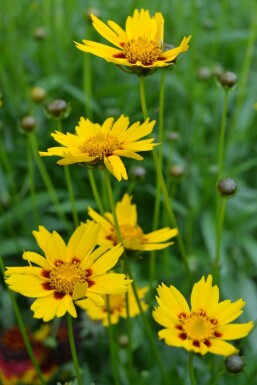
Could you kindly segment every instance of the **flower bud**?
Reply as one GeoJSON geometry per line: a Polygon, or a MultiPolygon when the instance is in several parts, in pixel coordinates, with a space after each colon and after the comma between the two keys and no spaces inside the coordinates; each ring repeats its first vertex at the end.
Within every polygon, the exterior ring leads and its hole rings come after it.
{"type": "Polygon", "coordinates": [[[237,373],[241,372],[244,368],[244,364],[243,359],[241,356],[237,355],[232,355],[228,357],[227,357],[225,361],[225,366],[228,372],[233,373],[237,373]]]}
{"type": "Polygon", "coordinates": [[[228,197],[226,198],[232,197],[236,194],[237,188],[237,186],[235,180],[231,178],[227,177],[228,178],[224,178],[218,181],[217,188],[221,196],[228,197]]]}
{"type": "Polygon", "coordinates": [[[146,174],[146,169],[144,167],[140,166],[135,166],[137,167],[132,168],[131,173],[130,171],[131,175],[135,178],[133,179],[142,180],[145,178],[146,174]]]}
{"type": "Polygon", "coordinates": [[[49,116],[49,117],[53,117],[59,119],[66,118],[69,113],[69,109],[67,104],[66,101],[59,99],[60,100],[56,100],[48,104],[46,109],[49,116]]]}
{"type": "Polygon", "coordinates": [[[197,74],[197,78],[201,80],[206,80],[210,79],[210,78],[212,74],[210,68],[206,67],[201,67],[200,69],[199,67],[197,74]]]}
{"type": "Polygon", "coordinates": [[[23,130],[27,132],[29,132],[33,131],[36,126],[36,119],[32,116],[28,115],[28,116],[23,117],[20,122],[20,125],[23,130]]]}
{"type": "Polygon", "coordinates": [[[43,40],[46,36],[46,31],[44,27],[37,27],[34,31],[33,35],[36,40],[43,40]]]}
{"type": "Polygon", "coordinates": [[[230,88],[234,86],[236,84],[237,80],[237,75],[235,73],[228,71],[223,73],[218,77],[218,79],[222,86],[226,88],[230,88]]]}
{"type": "Polygon", "coordinates": [[[41,87],[36,86],[31,89],[31,97],[34,102],[39,103],[43,101],[45,99],[46,95],[46,90],[41,87]]]}
{"type": "Polygon", "coordinates": [[[170,175],[177,178],[181,178],[185,173],[185,169],[183,165],[177,164],[173,164],[175,165],[170,166],[169,171],[170,175]]]}
{"type": "Polygon", "coordinates": [[[119,341],[119,345],[122,347],[127,347],[129,340],[128,341],[128,336],[125,334],[123,334],[119,336],[119,340],[117,341],[119,341]]]}
{"type": "Polygon", "coordinates": [[[167,136],[168,139],[172,141],[178,141],[180,138],[180,134],[178,132],[174,131],[170,131],[167,136]]]}

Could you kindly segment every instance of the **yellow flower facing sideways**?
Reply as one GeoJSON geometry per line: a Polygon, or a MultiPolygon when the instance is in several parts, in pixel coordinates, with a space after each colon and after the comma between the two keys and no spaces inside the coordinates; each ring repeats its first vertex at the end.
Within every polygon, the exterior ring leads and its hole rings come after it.
{"type": "Polygon", "coordinates": [[[209,352],[215,354],[227,356],[237,353],[239,351],[232,345],[224,340],[235,340],[247,336],[253,327],[253,322],[238,324],[231,324],[232,321],[239,317],[245,304],[241,298],[235,302],[228,300],[219,302],[219,290],[217,285],[212,286],[212,277],[210,274],[206,280],[203,276],[193,287],[191,295],[191,310],[189,307],[183,295],[173,286],[168,287],[162,283],[157,289],[158,295],[156,298],[159,306],[153,311],[153,319],[165,328],[159,331],[159,338],[163,339],[167,345],[178,347],[203,355],[209,352]]]}
{"type": "Polygon", "coordinates": [[[56,317],[61,317],[67,312],[73,317],[78,317],[74,304],[82,306],[90,300],[100,306],[104,305],[103,294],[121,294],[126,292],[131,280],[127,280],[124,274],[108,273],[116,264],[123,252],[123,247],[119,244],[111,250],[104,246],[96,247],[99,226],[92,222],[86,224],[82,223],[73,233],[67,245],[57,232],[49,232],[45,227],[40,226],[38,231],[33,231],[34,237],[45,256],[29,251],[24,252],[23,259],[29,261],[29,267],[8,267],[5,273],[7,283],[12,290],[27,297],[36,298],[31,307],[35,318],[41,318],[46,322],[56,317]]]}
{"type": "Polygon", "coordinates": [[[119,181],[122,179],[128,179],[127,173],[121,157],[131,158],[137,160],[141,160],[144,158],[136,152],[149,151],[156,145],[153,138],[141,140],[140,139],[150,134],[154,128],[155,121],[149,122],[148,118],[144,123],[136,122],[129,127],[129,118],[122,115],[115,122],[113,117],[107,118],[102,126],[96,123],[92,123],[89,119],[81,118],[77,127],[75,129],[77,134],[64,134],[57,131],[51,135],[63,147],[57,147],[49,148],[47,152],[40,152],[40,156],[58,156],[63,158],[56,163],[63,165],[68,165],[76,163],[82,163],[90,168],[97,167],[101,168],[106,167],[119,181]]]}
{"type": "MultiPolygon", "coordinates": [[[[173,244],[173,242],[166,242],[178,234],[178,231],[175,227],[174,229],[166,228],[161,229],[145,234],[141,228],[137,223],[137,210],[136,205],[131,203],[132,197],[127,194],[125,194],[120,202],[116,203],[116,212],[119,225],[124,248],[128,250],[137,250],[146,251],[163,249],[173,244]]],[[[100,226],[98,241],[100,245],[107,245],[110,247],[116,246],[119,241],[117,232],[115,227],[113,215],[111,213],[107,212],[102,216],[91,208],[88,211],[89,216],[96,222],[100,224],[100,226]]]]}
{"type": "Polygon", "coordinates": [[[171,65],[180,53],[186,52],[189,48],[188,43],[192,36],[183,38],[179,46],[171,49],[165,49],[164,40],[164,20],[163,16],[159,11],[151,18],[149,11],[142,9],[140,10],[136,9],[132,17],[130,15],[126,21],[125,31],[117,23],[109,20],[106,24],[92,14],[93,26],[99,34],[114,46],[111,46],[87,40],[83,40],[83,44],[76,43],[76,47],[81,50],[95,55],[115,64],[132,68],[141,67],[146,69],[163,67],[171,65]]]}
{"type": "MultiPolygon", "coordinates": [[[[120,294],[118,295],[109,295],[110,320],[112,325],[118,323],[120,318],[127,318],[126,295],[124,294],[120,294]]],[[[87,302],[83,308],[86,310],[88,316],[93,320],[97,321],[98,320],[102,322],[103,326],[109,326],[108,313],[107,296],[104,297],[105,302],[104,306],[99,307],[92,302],[87,302]]],[[[129,317],[132,318],[141,313],[139,308],[131,285],[130,284],[127,292],[129,311],[129,317]]],[[[138,288],[137,292],[143,311],[146,311],[148,305],[144,302],[144,298],[148,290],[148,286],[143,288],[138,288]]]]}

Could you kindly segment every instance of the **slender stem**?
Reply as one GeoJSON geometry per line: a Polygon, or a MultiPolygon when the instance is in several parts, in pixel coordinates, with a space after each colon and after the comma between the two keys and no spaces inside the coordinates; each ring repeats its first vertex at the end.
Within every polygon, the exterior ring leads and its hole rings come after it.
{"type": "MultiPolygon", "coordinates": [[[[38,377],[40,381],[41,385],[46,385],[46,381],[44,379],[39,365],[35,356],[31,345],[26,331],[26,327],[21,315],[17,302],[13,293],[9,288],[7,288],[12,304],[13,309],[21,332],[22,336],[27,352],[36,371],[38,377]]],[[[0,268],[3,275],[4,276],[5,267],[4,264],[2,257],[0,257],[0,268]]]]}
{"type": "Polygon", "coordinates": [[[196,385],[194,373],[194,369],[193,364],[194,353],[190,352],[189,355],[189,376],[191,385],[196,385]]]}
{"type": "Polygon", "coordinates": [[[146,120],[148,116],[147,108],[146,104],[145,89],[145,79],[144,77],[140,77],[140,96],[142,111],[144,119],[146,120]]]}
{"type": "MultiPolygon", "coordinates": [[[[71,179],[69,167],[68,166],[64,166],[64,170],[66,183],[68,191],[69,199],[71,206],[73,220],[76,227],[79,225],[79,221],[78,214],[76,208],[75,197],[71,179]]],[[[57,127],[58,131],[63,132],[62,127],[61,118],[60,118],[58,119],[57,120],[57,127]]]]}
{"type": "Polygon", "coordinates": [[[32,157],[30,145],[28,136],[27,138],[27,157],[28,169],[28,173],[30,189],[31,198],[33,211],[34,219],[35,223],[38,224],[39,222],[39,215],[36,203],[35,184],[34,182],[33,167],[32,157]]]}
{"type": "Polygon", "coordinates": [[[221,200],[219,205],[218,206],[217,218],[216,237],[216,250],[215,254],[214,271],[214,276],[217,283],[219,280],[219,272],[220,254],[222,235],[222,233],[225,215],[226,208],[227,202],[227,198],[225,197],[221,197],[221,200]]]}
{"type": "Polygon", "coordinates": [[[114,380],[115,385],[119,385],[120,384],[118,371],[117,360],[116,348],[113,331],[113,326],[111,322],[111,315],[110,302],[110,298],[108,294],[107,297],[107,301],[108,321],[108,332],[110,343],[111,362],[112,366],[112,372],[114,380]]]}
{"type": "Polygon", "coordinates": [[[35,132],[31,132],[29,136],[31,148],[34,156],[34,158],[40,173],[46,187],[50,196],[57,213],[59,217],[63,222],[66,226],[70,227],[70,225],[66,217],[62,211],[60,207],[60,202],[58,196],[50,178],[46,168],[45,167],[41,157],[39,156],[38,151],[38,146],[36,137],[34,133],[35,132]]]}
{"type": "Polygon", "coordinates": [[[126,297],[126,316],[127,314],[126,321],[127,328],[128,342],[127,346],[128,360],[128,367],[129,377],[131,380],[132,383],[134,379],[133,370],[133,354],[131,342],[132,341],[131,326],[131,322],[129,304],[129,300],[128,293],[127,291],[125,295],[126,297]]]}
{"type": "Polygon", "coordinates": [[[104,211],[102,203],[95,180],[93,172],[93,170],[88,169],[88,171],[89,179],[90,183],[94,198],[96,202],[98,209],[103,216],[104,212],[104,211]]]}
{"type": "MultiPolygon", "coordinates": [[[[132,280],[132,286],[133,292],[135,296],[137,304],[139,308],[142,320],[144,324],[145,330],[147,334],[150,346],[155,357],[157,363],[159,367],[160,372],[163,378],[163,384],[167,385],[167,381],[165,372],[158,350],[155,344],[153,336],[152,331],[148,322],[141,304],[140,299],[137,292],[136,284],[129,266],[127,255],[125,249],[123,254],[124,260],[125,269],[128,275],[132,280]]],[[[109,175],[107,170],[105,170],[105,176],[106,186],[110,204],[113,217],[116,230],[118,236],[119,242],[123,243],[122,241],[122,237],[116,212],[115,208],[115,204],[111,185],[109,175]]]]}
{"type": "MultiPolygon", "coordinates": [[[[162,147],[163,139],[163,133],[164,111],[164,98],[166,71],[163,71],[162,74],[160,91],[159,102],[159,108],[158,141],[161,145],[158,147],[159,159],[160,169],[162,169],[163,159],[163,145],[162,147]]],[[[160,207],[161,199],[160,194],[161,190],[160,185],[160,180],[157,175],[156,181],[155,202],[154,209],[153,224],[152,229],[155,230],[158,228],[159,217],[160,213],[160,207]]],[[[156,276],[155,272],[156,258],[156,251],[154,250],[150,253],[149,270],[149,284],[151,289],[153,289],[154,283],[154,277],[156,276]]]]}
{"type": "MultiPolygon", "coordinates": [[[[159,162],[158,156],[155,148],[153,148],[152,153],[158,180],[159,180],[160,188],[162,192],[165,206],[167,211],[168,216],[172,226],[178,228],[177,223],[169,197],[165,181],[162,172],[161,166],[159,162]]],[[[183,240],[179,232],[177,237],[179,250],[185,267],[186,273],[189,283],[192,283],[192,277],[187,258],[187,256],[183,240]]],[[[145,120],[148,117],[147,112],[145,97],[144,84],[144,78],[140,78],[140,95],[143,115],[145,120]]]]}
{"type": "Polygon", "coordinates": [[[78,384],[79,385],[83,385],[80,371],[78,359],[75,345],[73,329],[72,320],[72,318],[69,313],[67,316],[68,331],[70,346],[71,350],[72,358],[74,366],[76,377],[78,384]]]}
{"type": "Polygon", "coordinates": [[[249,33],[248,34],[248,41],[246,47],[245,53],[241,67],[242,68],[240,76],[240,80],[238,90],[238,94],[235,105],[235,110],[233,122],[237,122],[240,112],[240,108],[245,98],[247,91],[247,83],[249,79],[249,74],[251,66],[252,60],[253,59],[256,45],[257,31],[257,8],[255,3],[253,12],[252,13],[252,20],[249,33]]]}
{"type": "Polygon", "coordinates": [[[228,89],[224,89],[225,94],[224,95],[224,99],[222,116],[221,123],[219,140],[218,153],[218,180],[221,178],[223,170],[224,147],[225,137],[225,131],[227,118],[228,100],[228,95],[229,91],[228,89]]]}
{"type": "MultiPolygon", "coordinates": [[[[159,178],[160,186],[163,195],[164,203],[166,208],[167,214],[171,224],[174,228],[178,228],[177,222],[176,219],[168,193],[166,185],[164,179],[163,175],[159,166],[159,162],[157,154],[155,148],[152,150],[153,158],[158,177],[159,178]]],[[[178,233],[177,240],[178,246],[184,265],[187,277],[188,280],[191,285],[192,283],[192,277],[187,258],[186,250],[184,244],[183,240],[180,234],[181,233],[178,233]]]]}

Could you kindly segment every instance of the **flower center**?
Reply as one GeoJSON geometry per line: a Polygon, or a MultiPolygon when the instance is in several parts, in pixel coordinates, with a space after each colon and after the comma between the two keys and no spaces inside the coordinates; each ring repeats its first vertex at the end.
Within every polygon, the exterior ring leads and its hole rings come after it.
{"type": "Polygon", "coordinates": [[[114,150],[121,149],[121,145],[116,137],[108,133],[99,133],[89,138],[88,138],[81,149],[83,153],[88,153],[90,157],[91,156],[93,157],[97,157],[101,159],[112,154],[114,150]]]}
{"type": "Polygon", "coordinates": [[[50,273],[49,280],[50,287],[58,293],[65,294],[73,294],[75,283],[87,283],[87,272],[79,267],[79,262],[73,261],[74,262],[64,263],[60,262],[56,264],[56,265],[50,273]]]}
{"type": "Polygon", "coordinates": [[[123,45],[123,52],[128,61],[133,64],[139,61],[145,65],[150,65],[161,57],[162,51],[159,45],[156,41],[150,40],[150,41],[139,36],[138,40],[132,40],[128,42],[123,45]]]}
{"type": "MultiPolygon", "coordinates": [[[[147,241],[147,240],[141,228],[137,225],[126,224],[122,224],[121,226],[120,224],[120,230],[123,242],[124,248],[134,250],[143,249],[142,244],[147,241]]],[[[112,241],[114,245],[118,243],[119,242],[117,233],[115,229],[112,229],[112,234],[108,236],[108,239],[112,241]]]]}
{"type": "Polygon", "coordinates": [[[217,324],[217,320],[209,318],[204,310],[199,310],[198,312],[193,312],[186,316],[181,320],[182,324],[182,331],[186,334],[186,338],[199,342],[208,340],[215,335],[215,328],[217,324]]]}

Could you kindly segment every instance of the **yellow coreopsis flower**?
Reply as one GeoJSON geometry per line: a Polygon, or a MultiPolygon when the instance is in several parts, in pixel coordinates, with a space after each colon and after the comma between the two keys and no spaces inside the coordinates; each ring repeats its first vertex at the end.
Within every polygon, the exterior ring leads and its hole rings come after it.
{"type": "Polygon", "coordinates": [[[114,47],[87,40],[83,40],[83,44],[76,43],[76,47],[81,50],[95,55],[105,59],[106,61],[114,63],[118,65],[128,67],[132,72],[136,72],[140,76],[144,76],[150,70],[171,65],[179,54],[188,50],[188,43],[192,36],[184,37],[182,41],[178,47],[165,50],[164,41],[164,20],[163,16],[160,12],[156,12],[155,16],[151,17],[149,11],[142,9],[140,10],[136,9],[132,17],[130,15],[126,21],[125,31],[118,24],[113,21],[107,21],[108,26],[95,16],[91,15],[94,27],[98,33],[116,47],[114,47]]]}
{"type": "Polygon", "coordinates": [[[99,228],[95,223],[91,222],[86,224],[82,223],[74,232],[67,245],[57,232],[49,232],[45,227],[40,226],[38,231],[33,231],[33,234],[39,246],[44,253],[45,257],[35,252],[28,251],[23,253],[23,259],[28,261],[31,266],[23,267],[8,267],[6,273],[6,282],[12,290],[21,294],[27,297],[36,298],[31,307],[35,318],[41,318],[45,321],[49,321],[55,317],[61,317],[67,312],[73,317],[78,317],[74,304],[83,306],[88,301],[92,301],[99,305],[104,305],[103,295],[108,294],[120,294],[126,292],[131,280],[127,280],[124,274],[107,273],[118,261],[123,251],[123,247],[119,244],[115,247],[109,250],[104,246],[96,247],[96,242],[99,228]]]}
{"type": "MultiPolygon", "coordinates": [[[[120,318],[127,318],[126,296],[123,293],[118,295],[109,295],[110,320],[112,325],[118,323],[120,318]]],[[[97,320],[102,321],[103,326],[109,326],[108,313],[107,296],[105,296],[105,305],[100,307],[91,302],[90,304],[89,302],[83,307],[86,311],[89,317],[93,320],[97,320]]],[[[137,303],[132,287],[130,285],[127,292],[129,312],[129,317],[132,318],[140,314],[140,310],[137,303]]],[[[138,288],[137,293],[143,310],[146,311],[148,305],[144,302],[144,298],[148,290],[148,286],[143,288],[138,288]]]]}
{"type": "MultiPolygon", "coordinates": [[[[161,229],[145,234],[141,228],[137,223],[137,209],[136,205],[131,203],[132,197],[127,194],[125,194],[120,202],[116,203],[116,212],[119,225],[124,248],[128,250],[139,250],[143,251],[158,250],[165,248],[173,244],[173,242],[166,242],[178,234],[178,231],[175,227],[174,229],[166,228],[161,229]]],[[[88,211],[89,216],[96,222],[100,224],[100,227],[98,241],[100,245],[107,245],[111,247],[115,246],[118,242],[118,235],[116,230],[113,215],[107,211],[103,217],[91,208],[88,211]]]]}
{"type": "Polygon", "coordinates": [[[96,123],[92,123],[89,119],[81,118],[76,129],[76,134],[64,134],[57,131],[51,135],[59,143],[64,147],[57,147],[49,148],[47,152],[40,152],[40,156],[58,156],[63,158],[56,163],[63,165],[68,165],[76,163],[82,163],[89,167],[97,167],[101,168],[106,167],[119,181],[122,179],[128,179],[126,169],[120,157],[125,157],[140,160],[144,159],[137,152],[152,150],[155,145],[153,138],[138,140],[152,133],[155,121],[149,122],[148,118],[144,123],[136,122],[129,127],[129,118],[121,115],[115,123],[113,117],[106,119],[102,126],[96,123]]]}
{"type": "Polygon", "coordinates": [[[158,332],[159,338],[163,339],[167,345],[178,347],[203,355],[209,352],[215,354],[226,356],[234,354],[238,351],[233,345],[224,340],[234,340],[242,338],[249,334],[253,326],[253,322],[238,324],[230,324],[242,314],[242,309],[245,305],[244,301],[240,299],[233,303],[229,300],[219,302],[219,290],[217,285],[212,286],[212,277],[210,274],[205,281],[204,277],[194,285],[191,295],[191,310],[189,307],[183,295],[173,286],[168,287],[164,284],[160,285],[157,290],[158,294],[156,298],[159,305],[153,312],[153,316],[156,322],[166,328],[158,332]]]}

